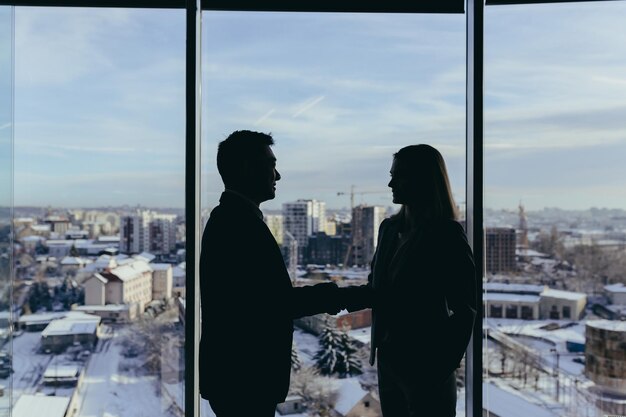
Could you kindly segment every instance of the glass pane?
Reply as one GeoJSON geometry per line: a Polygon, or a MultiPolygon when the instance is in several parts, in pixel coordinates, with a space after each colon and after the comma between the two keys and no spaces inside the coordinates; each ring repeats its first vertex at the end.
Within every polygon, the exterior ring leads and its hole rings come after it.
{"type": "MultiPolygon", "coordinates": [[[[281,178],[276,187],[276,197],[260,205],[266,222],[282,252],[289,273],[295,286],[335,281],[340,286],[365,284],[380,222],[397,211],[388,186],[392,155],[407,144],[428,143],[440,150],[447,164],[455,199],[464,213],[465,177],[465,18],[461,15],[405,15],[244,13],[204,12],[203,21],[202,208],[205,223],[224,189],[215,163],[218,143],[235,130],[247,129],[272,134],[275,141],[273,148],[281,178]]],[[[355,386],[363,394],[351,407],[362,401],[363,407],[380,407],[377,399],[365,406],[367,392],[377,394],[376,369],[367,365],[371,317],[369,310],[329,318],[337,327],[348,326],[349,339],[356,345],[363,373],[343,379],[335,372],[329,376],[334,382],[318,399],[307,398],[310,413],[342,404],[348,387],[355,386]]],[[[308,378],[315,383],[327,383],[326,377],[312,376],[306,370],[316,370],[315,353],[320,349],[319,334],[329,316],[321,315],[295,321],[294,341],[303,369],[292,374],[290,394],[305,396],[301,385],[308,378]]],[[[459,371],[458,415],[464,415],[463,371],[459,371]]],[[[247,332],[247,326],[264,326],[264,315],[258,312],[259,319],[241,326],[241,332],[247,332]]],[[[301,405],[294,401],[280,406],[285,410],[301,405]]],[[[250,340],[250,355],[254,354],[256,341],[250,340]]],[[[211,415],[205,402],[205,415],[211,415]]]]}
{"type": "Polygon", "coordinates": [[[484,305],[486,334],[484,364],[484,408],[492,414],[513,416],[515,410],[524,410],[522,415],[579,416],[626,415],[626,328],[625,317],[626,227],[626,117],[626,54],[623,47],[626,28],[622,23],[626,8],[625,2],[594,2],[573,4],[488,7],[485,18],[485,191],[486,261],[484,305]]]}
{"type": "Polygon", "coordinates": [[[11,405],[11,389],[12,381],[11,372],[12,338],[11,290],[12,254],[12,220],[13,198],[13,47],[14,43],[13,34],[13,7],[1,6],[0,11],[0,389],[3,393],[0,397],[0,416],[9,416],[11,405]]]}
{"type": "Polygon", "coordinates": [[[13,405],[15,414],[27,407],[68,410],[66,415],[131,417],[180,415],[183,411],[184,363],[183,358],[184,326],[179,320],[179,301],[184,292],[184,262],[185,24],[185,10],[79,9],[17,7],[15,13],[15,207],[16,247],[14,299],[19,314],[13,352],[13,405]]]}

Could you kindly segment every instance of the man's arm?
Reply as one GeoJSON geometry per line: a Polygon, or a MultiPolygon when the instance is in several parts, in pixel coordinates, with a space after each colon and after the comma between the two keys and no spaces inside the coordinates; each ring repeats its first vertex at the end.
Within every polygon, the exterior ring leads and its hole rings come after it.
{"type": "Polygon", "coordinates": [[[287,296],[288,300],[289,308],[292,318],[298,318],[322,313],[337,314],[343,307],[340,302],[340,298],[339,289],[336,284],[330,283],[322,283],[310,286],[296,287],[291,288],[287,296]]]}

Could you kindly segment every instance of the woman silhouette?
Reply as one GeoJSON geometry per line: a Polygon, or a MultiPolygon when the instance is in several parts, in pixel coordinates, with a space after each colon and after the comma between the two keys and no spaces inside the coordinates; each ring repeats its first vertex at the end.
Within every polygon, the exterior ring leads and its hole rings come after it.
{"type": "Polygon", "coordinates": [[[343,288],[347,309],[353,311],[372,306],[373,315],[370,364],[377,356],[380,400],[384,417],[403,417],[428,416],[447,417],[456,415],[456,372],[470,338],[476,313],[475,274],[473,259],[463,228],[457,221],[457,211],[451,192],[444,160],[436,149],[428,145],[421,144],[404,147],[394,155],[389,185],[393,193],[393,202],[402,205],[398,213],[382,222],[379,229],[377,249],[373,258],[368,282],[365,286],[343,288]]]}

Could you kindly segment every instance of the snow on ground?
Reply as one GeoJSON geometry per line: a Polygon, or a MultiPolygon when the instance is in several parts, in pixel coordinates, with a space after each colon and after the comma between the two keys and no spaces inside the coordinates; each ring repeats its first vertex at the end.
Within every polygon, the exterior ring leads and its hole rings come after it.
{"type": "Polygon", "coordinates": [[[298,328],[294,328],[293,338],[297,348],[299,357],[302,365],[307,366],[311,366],[315,363],[313,358],[319,348],[319,342],[317,336],[306,332],[298,328]]]}
{"type": "MultiPolygon", "coordinates": [[[[13,405],[22,394],[35,394],[37,391],[37,387],[41,380],[43,373],[54,357],[54,355],[39,353],[37,352],[40,345],[41,332],[24,332],[12,339],[13,366],[14,372],[12,375],[12,385],[13,395],[12,399],[13,405]]],[[[9,387],[9,379],[0,379],[0,384],[9,387]]]]}
{"type": "Polygon", "coordinates": [[[156,377],[150,376],[133,376],[119,371],[118,367],[122,358],[121,347],[117,342],[122,334],[130,329],[121,327],[112,328],[103,326],[106,333],[102,335],[98,347],[91,357],[87,367],[81,390],[81,404],[79,413],[77,417],[145,417],[170,416],[166,405],[162,401],[156,390],[156,377]]]}
{"type": "Polygon", "coordinates": [[[556,353],[550,349],[556,349],[559,354],[559,368],[569,374],[576,376],[583,375],[584,365],[573,361],[573,359],[584,357],[579,353],[571,353],[567,351],[566,341],[585,343],[585,321],[575,322],[564,320],[535,320],[531,321],[516,319],[491,319],[487,319],[487,325],[513,337],[518,341],[532,348],[550,364],[556,365],[556,353]],[[549,323],[558,324],[561,328],[553,330],[541,329],[549,323]]]}
{"type": "Polygon", "coordinates": [[[514,417],[556,417],[559,415],[549,410],[544,404],[536,404],[521,393],[514,390],[507,386],[484,382],[483,385],[483,407],[492,413],[499,416],[514,417]]]}

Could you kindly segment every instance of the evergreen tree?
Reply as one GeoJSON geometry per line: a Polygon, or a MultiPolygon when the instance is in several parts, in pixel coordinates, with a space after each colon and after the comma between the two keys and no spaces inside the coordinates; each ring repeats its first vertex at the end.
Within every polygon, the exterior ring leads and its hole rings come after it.
{"type": "Polygon", "coordinates": [[[340,335],[340,346],[341,358],[339,370],[339,376],[344,377],[359,375],[363,373],[361,360],[360,360],[357,347],[352,339],[350,339],[346,331],[342,331],[340,335]]]}
{"type": "Polygon", "coordinates": [[[301,364],[297,349],[296,343],[294,342],[292,343],[291,356],[291,366],[292,370],[296,372],[300,370],[301,368],[301,364]]]}
{"type": "Polygon", "coordinates": [[[328,321],[326,321],[325,326],[319,338],[320,348],[314,357],[317,367],[322,375],[330,375],[336,373],[340,368],[339,362],[340,358],[341,337],[333,325],[328,321]]]}
{"type": "Polygon", "coordinates": [[[362,374],[362,364],[358,354],[358,350],[353,342],[349,337],[346,331],[338,331],[328,320],[320,336],[320,348],[315,356],[316,366],[322,375],[330,375],[335,374],[341,378],[362,374]]]}

